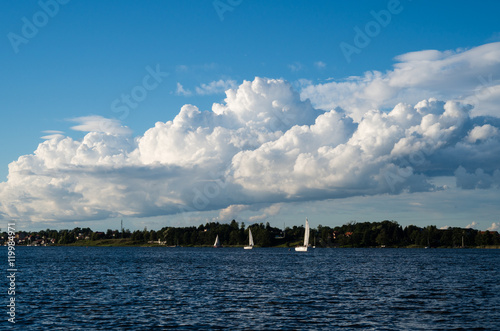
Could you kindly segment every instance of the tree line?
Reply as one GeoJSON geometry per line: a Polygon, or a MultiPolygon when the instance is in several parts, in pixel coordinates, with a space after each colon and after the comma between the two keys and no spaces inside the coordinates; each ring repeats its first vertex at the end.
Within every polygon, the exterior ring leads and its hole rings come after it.
{"type": "MultiPolygon", "coordinates": [[[[90,243],[105,240],[120,239],[124,242],[132,245],[153,244],[172,246],[213,246],[217,235],[222,244],[228,246],[242,246],[248,243],[248,229],[251,229],[255,244],[261,247],[292,247],[302,243],[305,230],[303,226],[295,226],[282,229],[261,223],[246,227],[244,223],[233,220],[229,223],[210,222],[203,225],[187,227],[165,227],[159,230],[136,230],[132,232],[128,230],[108,230],[104,232],[95,232],[88,228],[75,228],[71,230],[46,230],[31,232],[17,232],[17,245],[66,245],[76,243],[80,241],[90,243]]],[[[380,222],[350,222],[341,226],[333,227],[319,225],[316,229],[310,229],[310,238],[309,242],[317,247],[480,247],[496,245],[500,245],[500,234],[495,231],[481,231],[473,229],[454,227],[439,229],[435,226],[420,227],[413,225],[403,227],[396,222],[387,220],[380,222]]],[[[4,242],[8,235],[3,231],[0,242],[4,242]]]]}

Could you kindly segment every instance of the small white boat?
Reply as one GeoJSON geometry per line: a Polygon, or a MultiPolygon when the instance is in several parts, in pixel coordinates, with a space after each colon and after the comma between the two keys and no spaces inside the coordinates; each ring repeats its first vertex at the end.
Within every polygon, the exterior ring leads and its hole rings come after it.
{"type": "Polygon", "coordinates": [[[249,244],[248,246],[244,246],[244,249],[253,249],[254,243],[252,233],[250,227],[249,230],[249,244]]]}
{"type": "Polygon", "coordinates": [[[221,248],[222,246],[219,240],[218,234],[217,236],[213,247],[216,248],[221,248]]]}
{"type": "Polygon", "coordinates": [[[302,252],[306,252],[308,251],[309,241],[309,225],[308,220],[306,217],[305,227],[304,242],[303,246],[299,246],[295,247],[295,251],[302,252]]]}

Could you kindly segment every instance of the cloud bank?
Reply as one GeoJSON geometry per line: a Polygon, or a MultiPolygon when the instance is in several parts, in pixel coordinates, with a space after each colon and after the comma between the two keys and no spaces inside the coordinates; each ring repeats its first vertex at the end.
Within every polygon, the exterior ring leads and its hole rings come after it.
{"type": "Polygon", "coordinates": [[[441,100],[455,100],[475,105],[474,115],[487,115],[498,116],[498,106],[500,102],[500,43],[496,42],[479,46],[468,50],[444,51],[430,50],[408,53],[396,57],[397,62],[393,69],[384,73],[377,71],[370,71],[361,76],[350,77],[342,81],[308,86],[301,91],[302,98],[311,100],[315,107],[323,109],[332,109],[336,107],[341,107],[357,120],[361,119],[367,109],[389,109],[401,102],[413,104],[432,97],[441,100]]]}
{"type": "MultiPolygon", "coordinates": [[[[33,221],[70,221],[95,220],[121,216],[145,217],[217,209],[221,217],[233,217],[242,211],[263,206],[255,221],[277,213],[285,202],[331,199],[355,196],[431,191],[445,189],[434,185],[432,179],[437,176],[451,176],[456,178],[457,187],[464,189],[500,188],[500,118],[493,116],[499,108],[478,109],[463,101],[474,96],[474,89],[465,94],[472,81],[481,75],[500,73],[499,43],[460,52],[423,51],[402,55],[394,71],[385,74],[373,73],[344,82],[304,87],[300,93],[284,80],[258,77],[226,91],[224,103],[214,104],[211,111],[201,111],[194,105],[184,105],[172,121],[158,122],[141,136],[131,137],[130,130],[116,121],[98,117],[75,118],[79,124],[72,129],[89,131],[81,141],[58,133],[46,138],[32,155],[25,155],[9,165],[8,181],[0,183],[0,218],[33,221]],[[463,100],[426,97],[419,99],[427,90],[440,97],[463,93],[463,100]]],[[[205,90],[218,89],[220,84],[205,86],[205,90]]]]}

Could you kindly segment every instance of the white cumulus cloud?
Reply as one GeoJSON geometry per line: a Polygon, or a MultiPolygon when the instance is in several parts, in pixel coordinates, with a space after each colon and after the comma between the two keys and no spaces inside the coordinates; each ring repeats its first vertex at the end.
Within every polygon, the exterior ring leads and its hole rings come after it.
{"type": "Polygon", "coordinates": [[[486,124],[482,126],[477,126],[475,127],[469,132],[468,139],[470,142],[474,143],[479,140],[484,140],[489,138],[492,137],[498,136],[499,132],[499,129],[488,124],[486,124]]]}
{"type": "Polygon", "coordinates": [[[496,42],[479,46],[468,50],[446,51],[428,50],[409,53],[396,57],[397,62],[392,70],[386,72],[370,71],[359,77],[353,77],[343,80],[308,86],[302,89],[301,94],[304,99],[309,98],[316,107],[323,109],[332,109],[339,106],[351,114],[357,121],[361,118],[367,109],[375,109],[391,107],[401,101],[413,104],[421,100],[433,97],[443,100],[456,99],[476,106],[477,115],[499,115],[498,105],[500,100],[500,42],[496,42]]]}
{"type": "Polygon", "coordinates": [[[474,221],[472,223],[467,225],[465,228],[468,229],[472,229],[477,227],[478,225],[478,223],[474,221]]]}
{"type": "Polygon", "coordinates": [[[486,230],[490,231],[499,231],[500,227],[500,222],[493,222],[491,226],[486,230]]]}

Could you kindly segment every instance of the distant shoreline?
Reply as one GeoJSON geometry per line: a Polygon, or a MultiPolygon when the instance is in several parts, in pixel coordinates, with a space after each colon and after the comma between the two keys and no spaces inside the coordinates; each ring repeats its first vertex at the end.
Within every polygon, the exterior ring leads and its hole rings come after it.
{"type": "MultiPolygon", "coordinates": [[[[232,220],[228,223],[209,222],[204,225],[185,227],[165,227],[159,230],[139,230],[131,231],[127,229],[113,230],[109,229],[105,232],[93,231],[89,228],[75,228],[71,230],[43,230],[35,232],[17,231],[13,240],[16,246],[92,246],[157,247],[212,247],[217,240],[225,247],[243,247],[248,244],[250,231],[256,247],[273,247],[292,248],[304,244],[305,228],[301,226],[286,227],[281,229],[272,226],[268,223],[253,224],[249,226],[232,220]]],[[[453,228],[439,229],[435,226],[420,227],[413,225],[403,227],[394,221],[385,220],[381,222],[350,222],[341,226],[332,227],[319,225],[315,228],[310,229],[309,244],[318,248],[455,248],[500,248],[500,234],[496,231],[484,231],[462,228],[453,228]]],[[[0,244],[7,243],[8,234],[4,232],[0,237],[0,244]]]]}
{"type": "MultiPolygon", "coordinates": [[[[19,245],[17,246],[32,247],[142,247],[175,248],[211,248],[214,246],[208,245],[195,245],[175,246],[171,246],[153,243],[147,243],[139,242],[127,239],[105,239],[96,241],[88,240],[80,240],[74,243],[68,244],[31,245],[19,245]]],[[[350,248],[371,249],[375,248],[380,249],[426,249],[426,246],[410,245],[408,246],[395,246],[383,247],[379,246],[363,247],[338,246],[332,247],[319,247],[313,248],[326,248],[335,249],[350,248]]],[[[427,249],[500,249],[500,245],[486,245],[484,246],[452,247],[446,246],[430,247],[427,249]]],[[[255,247],[255,249],[264,248],[284,248],[293,249],[295,246],[276,245],[278,246],[255,247]]],[[[223,248],[243,248],[245,245],[223,245],[223,248]]]]}

